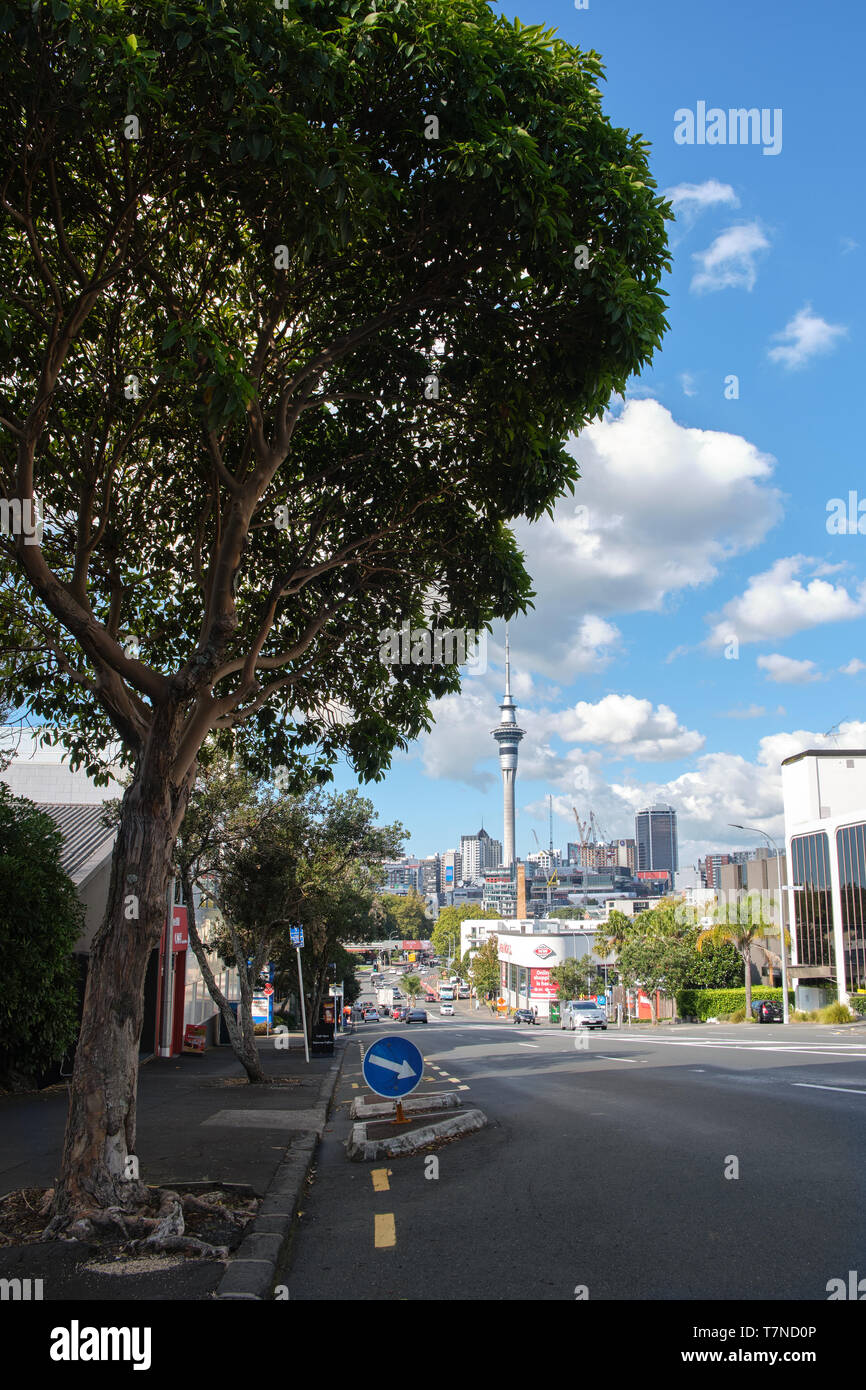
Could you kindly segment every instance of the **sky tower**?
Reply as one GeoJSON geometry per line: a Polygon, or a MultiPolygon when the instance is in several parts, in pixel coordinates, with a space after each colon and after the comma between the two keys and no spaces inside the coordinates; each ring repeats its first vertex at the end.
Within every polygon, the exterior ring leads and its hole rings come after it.
{"type": "Polygon", "coordinates": [[[504,825],[503,848],[503,861],[505,866],[513,866],[515,859],[515,784],[518,759],[518,745],[526,733],[516,724],[516,707],[510,691],[510,661],[508,632],[506,627],[505,656],[505,692],[501,707],[501,722],[491,732],[497,742],[503,782],[504,825]]]}

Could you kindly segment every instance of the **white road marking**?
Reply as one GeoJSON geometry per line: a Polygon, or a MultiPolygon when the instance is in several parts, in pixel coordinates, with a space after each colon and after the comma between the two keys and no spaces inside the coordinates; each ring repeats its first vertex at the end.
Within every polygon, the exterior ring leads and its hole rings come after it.
{"type": "Polygon", "coordinates": [[[626,1062],[632,1064],[640,1064],[641,1059],[635,1059],[617,1055],[612,1056],[604,1054],[593,1053],[591,1049],[586,1049],[588,1055],[596,1057],[603,1060],[614,1060],[620,1062],[626,1062]]]}
{"type": "Polygon", "coordinates": [[[527,1043],[520,1042],[515,1045],[536,1049],[538,1049],[540,1045],[539,1044],[527,1043]]]}
{"type": "Polygon", "coordinates": [[[803,1088],[818,1089],[856,1094],[866,1097],[866,1090],[844,1087],[838,1087],[813,1083],[792,1083],[792,1085],[803,1088]]]}

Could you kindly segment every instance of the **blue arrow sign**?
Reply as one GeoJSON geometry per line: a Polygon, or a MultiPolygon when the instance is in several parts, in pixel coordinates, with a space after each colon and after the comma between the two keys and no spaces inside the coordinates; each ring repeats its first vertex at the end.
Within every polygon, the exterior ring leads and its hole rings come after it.
{"type": "Polygon", "coordinates": [[[400,1099],[415,1089],[422,1079],[424,1060],[417,1046],[406,1038],[392,1036],[380,1039],[369,1047],[364,1057],[363,1068],[364,1079],[369,1088],[377,1094],[390,1099],[400,1099]]]}

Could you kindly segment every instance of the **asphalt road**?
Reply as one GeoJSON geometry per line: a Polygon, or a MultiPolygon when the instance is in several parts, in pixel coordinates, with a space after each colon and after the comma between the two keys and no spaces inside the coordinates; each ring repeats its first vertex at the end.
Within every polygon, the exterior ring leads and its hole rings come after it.
{"type": "Polygon", "coordinates": [[[430,1023],[409,1030],[427,1062],[420,1092],[463,1087],[462,1100],[486,1111],[489,1127],[439,1149],[437,1166],[422,1154],[381,1164],[349,1163],[344,1152],[350,1100],[363,1091],[361,1048],[400,1024],[361,1025],[352,1041],[285,1278],[291,1299],[448,1300],[572,1300],[584,1285],[591,1300],[827,1300],[827,1282],[865,1265],[863,1155],[866,1138],[866,1031],[801,1025],[676,1027],[658,1032],[612,1028],[584,1039],[549,1026],[523,1027],[484,1018],[463,1002],[454,1018],[441,1019],[430,1005],[430,1023]]]}

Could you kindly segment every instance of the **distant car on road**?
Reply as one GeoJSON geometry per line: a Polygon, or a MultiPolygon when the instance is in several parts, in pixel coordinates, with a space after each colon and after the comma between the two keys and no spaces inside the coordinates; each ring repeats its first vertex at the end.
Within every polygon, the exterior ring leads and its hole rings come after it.
{"type": "Polygon", "coordinates": [[[407,1006],[394,1010],[393,1015],[394,1020],[398,1022],[405,1022],[411,1011],[407,1006]]]}
{"type": "Polygon", "coordinates": [[[406,1024],[419,1023],[428,1023],[428,1015],[426,1010],[420,1009],[412,1009],[407,1011],[407,1016],[405,1020],[406,1024]]]}
{"type": "Polygon", "coordinates": [[[773,1022],[783,1022],[784,1015],[781,1003],[774,1000],[761,1000],[752,1002],[752,1013],[758,1023],[773,1022]]]}
{"type": "Polygon", "coordinates": [[[536,1023],[536,1019],[532,1011],[527,1009],[521,1009],[516,1011],[513,1022],[516,1024],[525,1023],[532,1025],[536,1023]]]}
{"type": "Polygon", "coordinates": [[[591,1001],[569,1001],[562,1010],[560,1024],[561,1030],[568,1028],[573,1031],[579,1028],[600,1028],[605,1031],[607,1027],[606,1013],[597,1004],[591,1001]]]}
{"type": "Polygon", "coordinates": [[[433,992],[428,992],[425,996],[425,1002],[430,1003],[436,1002],[436,996],[433,992]]]}
{"type": "Polygon", "coordinates": [[[440,1015],[454,1015],[454,1007],[452,1003],[445,1002],[440,1005],[440,1015]]]}
{"type": "Polygon", "coordinates": [[[367,1009],[365,1016],[365,1022],[380,1022],[380,1015],[377,1008],[367,1009]]]}

